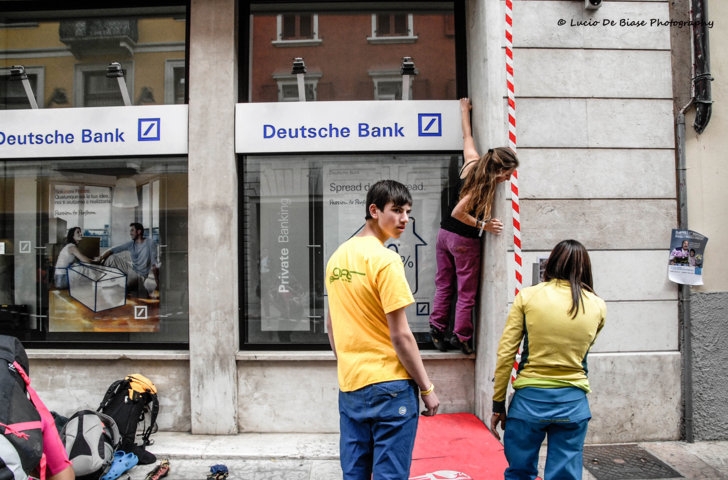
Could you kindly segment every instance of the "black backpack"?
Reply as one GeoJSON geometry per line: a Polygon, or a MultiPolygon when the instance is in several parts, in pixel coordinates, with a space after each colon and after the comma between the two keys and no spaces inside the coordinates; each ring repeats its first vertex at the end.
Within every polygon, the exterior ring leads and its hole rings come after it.
{"type": "Polygon", "coordinates": [[[121,436],[121,443],[118,449],[128,453],[135,453],[139,460],[139,464],[147,464],[156,462],[156,457],[145,449],[146,445],[151,445],[150,435],[157,431],[156,419],[158,414],[159,404],[156,386],[146,377],[138,373],[126,376],[124,379],[113,382],[109,387],[97,410],[113,418],[121,436]],[[136,436],[141,422],[141,443],[137,444],[136,436]]]}
{"type": "Polygon", "coordinates": [[[41,478],[44,478],[45,458],[43,452],[43,436],[41,416],[36,405],[40,407],[42,403],[30,385],[30,380],[27,374],[29,367],[28,357],[20,341],[15,337],[0,335],[0,434],[0,478],[9,478],[19,480],[26,480],[30,474],[40,470],[41,478]]]}

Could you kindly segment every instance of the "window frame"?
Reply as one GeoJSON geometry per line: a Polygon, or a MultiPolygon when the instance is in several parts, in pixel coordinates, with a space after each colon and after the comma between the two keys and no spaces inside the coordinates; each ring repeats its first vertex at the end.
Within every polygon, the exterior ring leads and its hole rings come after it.
{"type": "MultiPolygon", "coordinates": [[[[184,0],[111,0],[102,5],[77,0],[61,3],[53,3],[46,0],[25,0],[21,1],[1,1],[0,29],[30,28],[46,21],[57,22],[62,19],[123,17],[151,18],[164,16],[185,22],[186,28],[175,36],[174,42],[150,43],[142,46],[138,53],[184,52],[184,60],[176,61],[185,68],[185,85],[188,80],[190,3],[184,0]]],[[[187,155],[162,153],[157,155],[115,156],[55,157],[51,155],[31,159],[1,158],[0,164],[22,164],[23,171],[21,177],[27,180],[32,173],[40,183],[39,192],[44,196],[53,183],[47,173],[61,163],[67,164],[63,182],[75,183],[77,177],[103,178],[102,169],[125,171],[132,161],[154,161],[153,171],[144,172],[138,188],[143,189],[148,182],[162,182],[150,184],[149,201],[158,204],[159,191],[170,197],[168,188],[187,183],[189,165],[187,155]]],[[[49,336],[46,330],[19,331],[15,334],[30,348],[108,349],[113,347],[139,351],[150,350],[183,350],[189,348],[189,299],[186,285],[180,285],[171,297],[176,300],[184,287],[186,296],[179,298],[180,306],[174,306],[175,312],[187,310],[173,319],[174,331],[157,337],[144,331],[116,332],[108,331],[88,333],[79,331],[60,331],[49,336]]],[[[173,234],[177,238],[167,251],[173,260],[167,262],[161,269],[177,280],[188,272],[187,229],[189,210],[189,200],[182,200],[178,188],[172,206],[163,206],[157,219],[165,224],[167,240],[173,234]]],[[[106,72],[107,64],[97,58],[94,64],[77,69],[75,63],[85,59],[75,59],[61,47],[52,50],[49,56],[70,59],[64,74],[72,85],[67,87],[69,104],[80,97],[71,108],[84,108],[83,93],[87,88],[83,73],[91,71],[106,72]],[[79,88],[79,76],[84,88],[79,88]]],[[[37,212],[25,212],[12,207],[1,213],[7,220],[10,230],[18,229],[18,214],[27,215],[34,222],[22,222],[21,226],[32,223],[40,236],[32,241],[40,244],[48,242],[46,221],[48,213],[41,208],[41,197],[36,196],[37,212]]],[[[55,86],[49,70],[39,77],[35,93],[39,107],[53,98],[53,93],[45,93],[45,85],[55,86]]],[[[123,54],[118,60],[127,72],[125,79],[130,98],[134,104],[134,63],[123,54]]],[[[37,314],[48,308],[45,286],[37,286],[35,291],[37,314]]],[[[18,51],[31,58],[41,58],[40,52],[25,46],[23,41],[18,51]]],[[[145,237],[159,236],[159,228],[145,224],[145,237]]],[[[42,266],[43,246],[38,246],[34,255],[37,265],[42,266]]],[[[26,74],[34,73],[34,63],[24,59],[26,74]]],[[[122,225],[118,232],[128,238],[128,225],[122,225]]],[[[39,267],[37,278],[44,278],[45,270],[39,267]]],[[[158,241],[157,248],[161,250],[168,247],[158,241]]],[[[157,65],[162,66],[161,54],[157,65]]]]}
{"type": "Polygon", "coordinates": [[[176,100],[175,83],[175,71],[181,68],[184,72],[183,79],[185,83],[185,87],[183,90],[182,98],[183,100],[182,104],[186,103],[186,90],[187,77],[186,60],[182,59],[168,59],[165,61],[164,94],[164,104],[177,104],[176,100]]]}
{"type": "MultiPolygon", "coordinates": [[[[88,86],[86,81],[88,73],[100,73],[105,74],[108,65],[102,64],[80,64],[74,66],[74,101],[77,108],[87,108],[86,99],[88,86]]],[[[128,94],[131,97],[134,91],[134,66],[133,62],[122,63],[122,68],[126,71],[125,76],[125,82],[128,94]]],[[[123,106],[123,98],[119,91],[120,98],[122,98],[122,102],[119,106],[123,106]]]]}
{"type": "MultiPolygon", "coordinates": [[[[25,74],[29,76],[35,76],[35,83],[33,93],[37,104],[41,109],[44,104],[43,92],[45,91],[45,66],[24,66],[25,74]]],[[[11,67],[0,67],[0,76],[5,76],[10,77],[10,73],[11,67]]]]}
{"type": "MultiPolygon", "coordinates": [[[[273,77],[277,84],[278,92],[278,102],[290,102],[299,101],[297,87],[298,89],[298,80],[296,75],[288,74],[274,74],[273,77]],[[285,94],[284,87],[289,87],[294,85],[296,88],[296,96],[286,96],[285,94]]],[[[306,101],[316,101],[318,98],[318,84],[322,75],[319,71],[313,73],[306,73],[304,80],[306,95],[306,101]],[[309,92],[312,95],[309,97],[309,92]]]]}
{"type": "Polygon", "coordinates": [[[277,30],[276,35],[276,39],[272,41],[273,45],[281,47],[287,47],[308,46],[321,44],[323,42],[319,37],[319,29],[318,14],[314,13],[311,14],[312,30],[312,36],[308,38],[301,37],[297,38],[283,38],[283,17],[286,15],[295,15],[296,18],[300,20],[300,16],[297,14],[289,14],[278,14],[276,20],[276,26],[277,30]]]}
{"type": "Polygon", "coordinates": [[[378,17],[383,13],[372,13],[371,18],[371,36],[367,37],[367,42],[374,44],[412,43],[416,42],[418,40],[418,36],[414,34],[414,15],[411,13],[407,13],[407,19],[408,29],[407,34],[401,35],[389,33],[384,35],[378,33],[378,17]]]}

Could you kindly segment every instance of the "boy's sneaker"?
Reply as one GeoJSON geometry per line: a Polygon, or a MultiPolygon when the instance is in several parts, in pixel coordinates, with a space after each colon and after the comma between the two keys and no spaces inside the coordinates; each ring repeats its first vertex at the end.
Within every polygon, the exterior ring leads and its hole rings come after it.
{"type": "Polygon", "coordinates": [[[470,355],[474,353],[474,350],[471,344],[471,339],[464,342],[460,341],[458,337],[454,333],[450,338],[449,342],[452,347],[461,350],[462,354],[470,355]]]}
{"type": "Polygon", "coordinates": [[[445,341],[445,337],[444,333],[431,326],[430,330],[430,334],[431,340],[433,344],[439,351],[443,352],[447,352],[447,346],[445,341]]]}

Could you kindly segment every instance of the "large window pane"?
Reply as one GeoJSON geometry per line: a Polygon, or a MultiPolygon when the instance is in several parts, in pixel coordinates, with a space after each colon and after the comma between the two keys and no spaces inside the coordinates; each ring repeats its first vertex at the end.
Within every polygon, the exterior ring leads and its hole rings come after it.
{"type": "Polygon", "coordinates": [[[252,14],[250,44],[241,46],[249,49],[250,59],[249,99],[253,102],[277,102],[299,97],[286,94],[280,95],[282,82],[295,87],[297,78],[292,73],[293,58],[303,58],[307,70],[305,74],[306,86],[310,88],[310,79],[316,79],[314,95],[305,94],[307,101],[336,101],[401,99],[401,65],[403,57],[412,57],[417,74],[412,80],[410,98],[420,100],[456,99],[455,37],[447,32],[452,23],[453,9],[432,10],[390,13],[366,10],[367,3],[342,3],[343,7],[362,8],[355,11],[332,11],[330,6],[319,12],[313,6],[300,3],[301,12],[289,11],[284,14],[274,11],[266,12],[266,4],[254,5],[252,14]],[[383,77],[392,78],[400,87],[378,85],[383,77]]]}
{"type": "Polygon", "coordinates": [[[150,1],[150,8],[136,9],[136,15],[129,16],[128,9],[118,14],[113,8],[78,10],[75,18],[60,10],[57,15],[7,11],[0,12],[0,108],[30,108],[20,81],[12,81],[10,67],[16,65],[24,66],[40,108],[109,106],[124,105],[120,89],[126,88],[131,104],[138,105],[180,103],[184,101],[185,51],[186,39],[186,13],[184,5],[159,12],[150,1]],[[125,74],[121,79],[107,76],[107,66],[118,62],[125,74]],[[171,61],[175,69],[167,74],[166,69],[171,61]]]}
{"type": "Polygon", "coordinates": [[[123,341],[141,344],[179,345],[188,343],[187,275],[187,158],[108,158],[104,159],[50,159],[43,161],[0,161],[4,174],[0,184],[0,301],[4,306],[0,314],[0,330],[28,341],[87,343],[95,345],[123,341]],[[142,223],[143,234],[159,267],[157,277],[150,271],[143,276],[134,268],[128,269],[125,263],[135,258],[138,243],[121,250],[101,264],[97,259],[103,252],[131,241],[131,223],[142,223]]]}
{"type": "Polygon", "coordinates": [[[245,312],[246,322],[241,343],[249,345],[281,345],[286,348],[310,345],[329,345],[324,326],[325,302],[324,262],[338,245],[359,231],[364,224],[366,190],[371,183],[384,178],[397,179],[410,187],[414,201],[412,216],[407,232],[399,239],[387,242],[386,246],[400,253],[416,303],[406,310],[411,327],[422,342],[427,340],[429,309],[434,292],[435,259],[434,252],[436,235],[439,227],[442,197],[448,189],[450,165],[459,157],[444,154],[436,155],[374,154],[363,156],[346,155],[318,156],[248,157],[244,160],[244,212],[241,217],[244,242],[245,312]]]}

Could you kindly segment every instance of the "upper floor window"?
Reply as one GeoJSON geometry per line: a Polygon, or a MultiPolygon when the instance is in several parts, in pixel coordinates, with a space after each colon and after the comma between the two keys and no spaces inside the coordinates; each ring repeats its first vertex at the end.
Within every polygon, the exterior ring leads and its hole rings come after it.
{"type": "Polygon", "coordinates": [[[314,31],[313,20],[314,15],[308,14],[303,14],[299,15],[291,14],[282,15],[282,20],[281,39],[285,40],[298,39],[309,39],[313,38],[314,31]]]}
{"type": "Polygon", "coordinates": [[[43,85],[43,68],[37,67],[28,67],[23,69],[26,80],[22,80],[16,68],[0,68],[0,109],[23,109],[30,108],[31,104],[30,94],[34,98],[36,104],[42,105],[42,97],[38,97],[38,92],[43,89],[38,87],[43,85]],[[26,90],[26,85],[29,90],[26,90]]]}
{"type": "Polygon", "coordinates": [[[165,104],[184,104],[185,102],[186,83],[185,76],[185,67],[184,60],[168,60],[165,64],[165,104]]]}
{"type": "Polygon", "coordinates": [[[414,35],[413,24],[413,15],[404,13],[380,13],[376,14],[372,14],[372,33],[368,40],[373,43],[393,43],[414,42],[418,38],[414,35]]]}
{"type": "MultiPolygon", "coordinates": [[[[124,78],[120,83],[118,78],[107,78],[106,65],[86,65],[78,67],[76,74],[76,83],[78,87],[76,90],[76,105],[87,107],[112,106],[124,106],[124,99],[121,88],[127,88],[127,96],[130,86],[124,78]]],[[[133,78],[129,69],[125,67],[127,71],[126,76],[133,78]]]]}
{"type": "MultiPolygon", "coordinates": [[[[402,100],[403,86],[402,76],[395,72],[382,71],[380,72],[373,72],[369,75],[371,76],[374,88],[374,100],[402,100]]],[[[410,84],[409,98],[412,98],[411,83],[410,84]]]]}
{"type": "Polygon", "coordinates": [[[282,45],[289,46],[312,44],[320,43],[318,32],[318,14],[302,13],[300,14],[281,14],[277,16],[277,34],[276,39],[273,43],[280,46],[282,45]]]}

